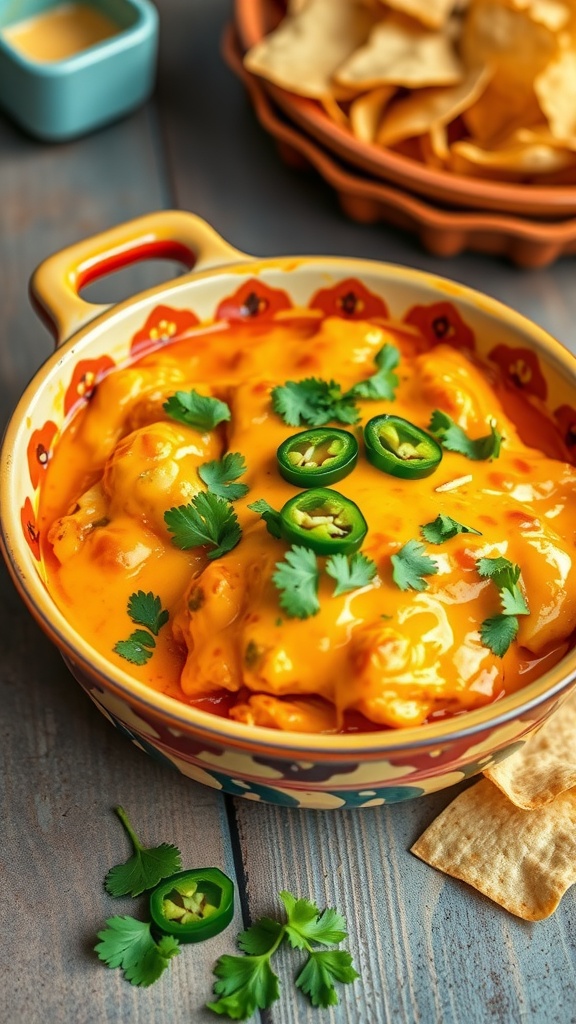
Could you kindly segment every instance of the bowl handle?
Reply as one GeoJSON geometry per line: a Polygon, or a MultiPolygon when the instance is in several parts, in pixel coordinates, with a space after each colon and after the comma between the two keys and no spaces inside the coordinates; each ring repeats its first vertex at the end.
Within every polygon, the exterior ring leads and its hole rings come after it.
{"type": "Polygon", "coordinates": [[[54,336],[57,346],[111,306],[86,302],[78,293],[84,286],[106,274],[143,259],[164,258],[177,260],[197,272],[221,265],[250,261],[252,257],[232,247],[207,223],[192,213],[174,210],[151,213],[121,224],[72,245],[45,259],[33,273],[30,283],[30,298],[37,313],[54,336]]]}

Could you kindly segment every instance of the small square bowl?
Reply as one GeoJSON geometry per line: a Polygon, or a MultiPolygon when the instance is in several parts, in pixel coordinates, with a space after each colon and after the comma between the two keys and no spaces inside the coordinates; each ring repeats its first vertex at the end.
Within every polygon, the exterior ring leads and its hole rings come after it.
{"type": "Polygon", "coordinates": [[[147,0],[83,0],[79,3],[64,3],[60,0],[21,0],[0,11],[0,105],[25,131],[44,141],[64,141],[85,134],[125,115],[146,100],[154,87],[158,42],[158,15],[155,7],[147,0]],[[70,46],[71,53],[58,56],[33,53],[22,34],[19,42],[18,34],[35,21],[44,44],[48,45],[50,17],[61,17],[67,22],[60,29],[52,22],[52,35],[61,45],[65,29],[81,31],[88,21],[92,35],[85,49],[76,49],[73,41],[70,46]]]}

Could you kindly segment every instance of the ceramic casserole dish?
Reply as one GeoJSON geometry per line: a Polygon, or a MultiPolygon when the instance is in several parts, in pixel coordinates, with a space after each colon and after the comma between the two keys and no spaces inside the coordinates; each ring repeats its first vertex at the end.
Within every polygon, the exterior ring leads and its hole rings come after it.
{"type": "Polygon", "coordinates": [[[557,708],[573,687],[576,659],[573,647],[552,669],[511,695],[454,718],[406,729],[312,735],[254,726],[214,715],[152,689],[109,661],[73,629],[48,592],[36,516],[40,481],[68,412],[78,400],[89,401],[103,371],[129,360],[136,350],[167,345],[199,324],[212,323],[224,299],[228,317],[235,302],[237,317],[264,317],[274,290],[281,289],[292,307],[305,308],[320,288],[337,298],[345,281],[348,311],[356,294],[387,305],[391,317],[400,321],[418,306],[433,332],[436,324],[447,339],[472,332],[479,357],[486,357],[496,344],[504,354],[503,372],[530,391],[530,379],[537,381],[540,398],[572,443],[576,418],[576,359],[546,332],[498,302],[453,282],[403,267],[358,259],[326,257],[282,257],[259,260],[234,249],[192,213],[164,211],[139,218],[72,246],[45,260],[31,281],[32,303],[56,337],[57,349],[33,378],[12,416],[3,444],[0,500],[3,552],[14,582],[32,614],[59,649],[69,669],[101,712],[128,738],[141,749],[194,780],[232,794],[292,807],[333,808],[365,806],[406,800],[456,784],[510,754],[557,708]],[[87,282],[138,259],[162,257],[178,260],[192,269],[185,275],[110,308],[87,303],[78,293],[87,282]]]}

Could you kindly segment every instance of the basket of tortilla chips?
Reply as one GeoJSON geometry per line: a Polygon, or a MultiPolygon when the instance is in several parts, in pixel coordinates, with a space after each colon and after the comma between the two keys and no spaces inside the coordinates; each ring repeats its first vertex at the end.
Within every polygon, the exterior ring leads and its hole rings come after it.
{"type": "Polygon", "coordinates": [[[261,81],[273,102],[296,126],[354,169],[450,207],[482,211],[493,210],[553,222],[576,215],[576,4],[571,0],[335,0],[236,0],[235,21],[244,52],[244,67],[261,81]]]}

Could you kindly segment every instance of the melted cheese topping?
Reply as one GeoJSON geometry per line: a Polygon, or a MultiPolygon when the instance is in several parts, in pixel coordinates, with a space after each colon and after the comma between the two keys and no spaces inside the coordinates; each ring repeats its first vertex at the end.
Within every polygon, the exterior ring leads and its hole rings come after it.
{"type": "Polygon", "coordinates": [[[51,593],[71,624],[107,658],[158,690],[244,722],[308,732],[411,726],[478,707],[526,684],[561,658],[576,625],[575,540],[576,471],[572,466],[527,445],[519,437],[537,434],[553,456],[563,450],[546,418],[514,395],[514,423],[501,403],[507,395],[492,373],[466,353],[441,344],[433,348],[412,328],[291,313],[271,322],[228,325],[195,334],[106,376],[61,436],[48,468],[41,496],[40,522],[51,593]],[[272,576],[288,545],[271,537],[261,519],[246,507],[260,497],[278,509],[299,490],[283,480],[276,468],[276,446],[297,431],[272,411],[270,392],[274,385],[311,376],[332,377],[345,389],[374,372],[374,356],[386,341],[397,346],[402,355],[395,402],[359,401],[362,420],[390,411],[426,429],[433,409],[445,411],[472,437],[482,436],[494,418],[505,439],[498,460],[475,462],[447,450],[437,472],[422,480],[404,480],[379,472],[361,455],[356,469],[335,488],[358,503],[370,527],[362,551],[376,562],[378,574],[368,586],[334,598],[334,582],[323,571],[319,582],[320,613],[303,621],[282,613],[272,576]],[[174,546],[164,523],[165,510],[187,502],[204,486],[197,473],[200,464],[220,457],[228,450],[246,457],[249,494],[234,504],[244,533],[236,549],[210,562],[202,549],[182,551],[174,546]],[[518,638],[501,659],[480,641],[480,623],[500,611],[497,589],[477,572],[476,559],[501,556],[519,564],[530,614],[521,617],[518,638]],[[424,592],[401,591],[392,580],[391,556],[441,512],[479,531],[425,547],[440,567],[424,592]],[[128,597],[137,590],[158,594],[171,616],[147,665],[136,667],[114,654],[113,646],[135,628],[127,613],[128,597]],[[176,391],[194,389],[229,402],[232,420],[206,435],[170,419],[161,406],[176,391]]]}

